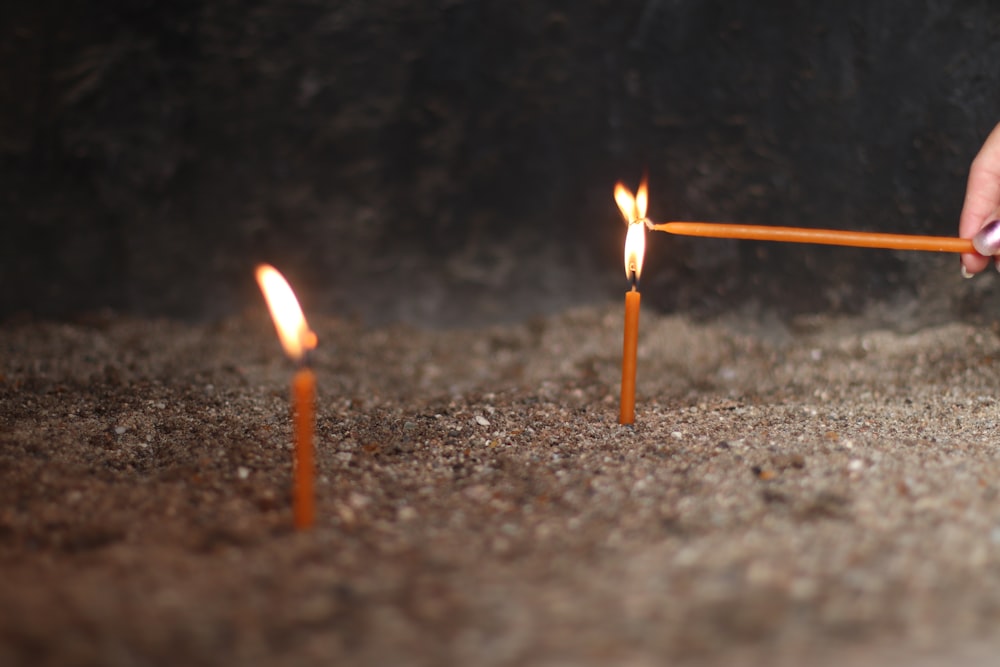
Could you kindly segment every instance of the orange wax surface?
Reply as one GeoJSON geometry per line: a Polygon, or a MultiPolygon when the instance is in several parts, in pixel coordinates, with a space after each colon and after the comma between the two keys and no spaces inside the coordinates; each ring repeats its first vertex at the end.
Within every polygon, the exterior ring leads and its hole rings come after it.
{"type": "Polygon", "coordinates": [[[315,376],[311,369],[305,367],[298,370],[293,379],[292,386],[295,436],[293,504],[294,524],[297,529],[308,529],[313,525],[315,517],[314,478],[314,465],[315,376]]]}
{"type": "Polygon", "coordinates": [[[637,365],[637,349],[638,327],[640,308],[640,293],[634,288],[625,294],[625,313],[620,408],[619,424],[634,424],[635,389],[637,365]]]}
{"type": "Polygon", "coordinates": [[[818,244],[874,248],[961,253],[975,253],[971,240],[954,237],[944,237],[802,228],[701,222],[667,222],[650,225],[652,230],[688,236],[818,244]]]}

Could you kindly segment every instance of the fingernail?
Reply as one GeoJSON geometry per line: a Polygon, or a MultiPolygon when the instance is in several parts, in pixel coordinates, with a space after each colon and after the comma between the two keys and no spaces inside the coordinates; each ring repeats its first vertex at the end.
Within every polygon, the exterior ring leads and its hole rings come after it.
{"type": "MultiPolygon", "coordinates": [[[[961,266],[961,274],[963,278],[967,279],[971,279],[975,275],[968,270],[963,263],[961,266]]],[[[1000,268],[997,269],[1000,270],[1000,268]]]]}
{"type": "Polygon", "coordinates": [[[992,220],[981,228],[973,238],[972,242],[975,249],[978,253],[984,256],[993,256],[1000,252],[1000,220],[992,220]]]}

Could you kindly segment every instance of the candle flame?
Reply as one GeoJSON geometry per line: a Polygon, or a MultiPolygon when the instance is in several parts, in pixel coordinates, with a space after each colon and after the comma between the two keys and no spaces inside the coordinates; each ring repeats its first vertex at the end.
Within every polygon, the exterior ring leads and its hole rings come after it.
{"type": "Polygon", "coordinates": [[[634,283],[638,281],[641,274],[645,248],[645,240],[646,214],[648,203],[648,192],[647,181],[644,177],[635,195],[624,185],[620,182],[616,184],[614,194],[615,200],[627,224],[627,232],[624,251],[624,267],[627,278],[634,283]]]}
{"type": "Polygon", "coordinates": [[[290,286],[280,272],[270,265],[262,264],[256,268],[256,279],[262,291],[283,348],[287,355],[295,361],[301,361],[307,351],[315,348],[317,344],[317,337],[309,327],[296,297],[290,286]]]}
{"type": "Polygon", "coordinates": [[[646,176],[644,177],[635,195],[621,182],[616,183],[614,194],[616,202],[625,220],[629,224],[645,220],[648,202],[648,188],[646,176]]]}
{"type": "Polygon", "coordinates": [[[642,222],[629,223],[625,242],[624,257],[624,262],[626,277],[634,283],[638,281],[641,275],[645,249],[645,224],[642,222]]]}

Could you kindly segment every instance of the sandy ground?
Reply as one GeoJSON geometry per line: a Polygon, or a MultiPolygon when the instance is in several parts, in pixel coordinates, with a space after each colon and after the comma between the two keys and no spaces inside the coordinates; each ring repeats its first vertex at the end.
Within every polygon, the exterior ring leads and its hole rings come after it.
{"type": "Polygon", "coordinates": [[[263,308],[212,326],[105,317],[74,324],[8,323],[0,339],[0,665],[553,665],[992,664],[1000,644],[990,637],[1000,619],[1000,460],[996,446],[1000,344],[995,328],[950,322],[901,326],[891,312],[845,320],[815,316],[782,323],[749,314],[706,322],[642,313],[637,425],[616,424],[622,307],[615,302],[503,327],[440,332],[396,327],[369,329],[335,319],[313,318],[319,336],[318,526],[304,535],[291,531],[288,383],[291,374],[263,308]]]}

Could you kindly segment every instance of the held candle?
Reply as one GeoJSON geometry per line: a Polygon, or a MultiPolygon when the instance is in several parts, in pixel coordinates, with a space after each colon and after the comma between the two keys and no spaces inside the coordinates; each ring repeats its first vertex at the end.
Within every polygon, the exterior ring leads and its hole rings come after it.
{"type": "Polygon", "coordinates": [[[648,222],[649,229],[678,235],[721,238],[801,243],[888,249],[961,253],[975,253],[972,240],[963,238],[865,232],[739,224],[699,222],[669,222],[656,224],[648,222]]]}
{"type": "Polygon", "coordinates": [[[296,362],[299,367],[292,380],[292,404],[295,440],[294,454],[293,513],[295,527],[300,530],[311,528],[315,519],[314,476],[314,433],[315,375],[308,365],[308,353],[316,347],[317,337],[308,326],[298,302],[288,283],[278,271],[269,265],[259,265],[256,271],[256,277],[265,298],[283,348],[290,359],[296,362]]]}
{"type": "Polygon", "coordinates": [[[626,275],[632,284],[632,288],[625,296],[625,310],[619,424],[633,424],[635,419],[635,393],[637,366],[638,327],[641,297],[637,287],[642,268],[645,248],[645,217],[647,202],[647,185],[644,179],[634,196],[621,182],[617,184],[615,190],[615,200],[628,225],[624,251],[624,266],[626,275]]]}

